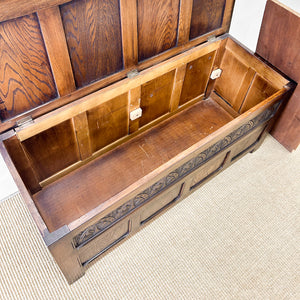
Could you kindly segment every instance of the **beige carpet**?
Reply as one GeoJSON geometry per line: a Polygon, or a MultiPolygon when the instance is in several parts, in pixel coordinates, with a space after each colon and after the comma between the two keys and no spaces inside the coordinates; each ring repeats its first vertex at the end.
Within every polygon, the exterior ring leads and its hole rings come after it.
{"type": "Polygon", "coordinates": [[[17,195],[0,204],[0,299],[300,299],[299,213],[300,191],[300,151],[290,154],[269,135],[262,147],[253,154],[245,157],[211,181],[198,191],[180,203],[91,267],[83,278],[69,287],[39,235],[20,196],[17,195]]]}

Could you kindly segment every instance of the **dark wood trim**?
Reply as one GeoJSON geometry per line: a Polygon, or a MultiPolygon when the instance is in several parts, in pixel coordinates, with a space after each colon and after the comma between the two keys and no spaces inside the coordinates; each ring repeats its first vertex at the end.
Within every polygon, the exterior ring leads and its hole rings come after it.
{"type": "Polygon", "coordinates": [[[58,92],[60,97],[71,93],[76,90],[76,88],[73,73],[69,54],[64,31],[59,8],[56,6],[51,8],[45,9],[38,12],[38,15],[40,26],[45,44],[52,71],[58,92]]]}
{"type": "Polygon", "coordinates": [[[33,13],[34,13],[42,9],[50,8],[51,7],[60,5],[72,1],[70,0],[30,0],[25,1],[23,0],[1,0],[0,3],[0,22],[19,17],[33,13]]]}
{"type": "Polygon", "coordinates": [[[189,40],[190,29],[192,12],[193,4],[193,0],[181,0],[180,5],[179,25],[178,26],[178,37],[177,46],[180,46],[186,44],[189,40]]]}

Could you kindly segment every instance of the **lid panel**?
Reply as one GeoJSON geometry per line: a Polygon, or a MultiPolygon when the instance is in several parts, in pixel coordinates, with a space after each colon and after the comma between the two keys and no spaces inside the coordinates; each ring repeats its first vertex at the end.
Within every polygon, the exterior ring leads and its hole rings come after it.
{"type": "Polygon", "coordinates": [[[217,29],[221,28],[223,23],[224,12],[226,3],[226,0],[216,0],[212,1],[202,0],[193,0],[193,5],[191,21],[190,34],[190,39],[193,39],[217,29]]]}
{"type": "Polygon", "coordinates": [[[137,0],[138,20],[138,45],[139,61],[149,58],[176,46],[179,11],[179,0],[168,0],[164,1],[158,0],[137,0]]]}
{"type": "Polygon", "coordinates": [[[108,1],[88,0],[84,1],[80,0],[76,0],[61,6],[61,13],[72,66],[77,87],[82,87],[92,82],[107,76],[123,69],[122,45],[119,0],[113,0],[108,1]]]}
{"type": "Polygon", "coordinates": [[[46,52],[37,17],[35,14],[22,17],[0,23],[0,117],[2,122],[24,112],[39,106],[57,97],[57,93],[46,52]]]}

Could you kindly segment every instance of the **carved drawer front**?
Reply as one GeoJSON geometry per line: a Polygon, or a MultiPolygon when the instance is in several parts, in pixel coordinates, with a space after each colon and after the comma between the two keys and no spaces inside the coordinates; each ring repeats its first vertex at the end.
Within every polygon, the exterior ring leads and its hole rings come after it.
{"type": "Polygon", "coordinates": [[[84,267],[103,254],[111,248],[116,245],[129,235],[129,233],[131,230],[131,222],[127,217],[126,219],[107,229],[103,233],[99,235],[82,246],[78,248],[80,261],[84,267]]]}
{"type": "Polygon", "coordinates": [[[226,151],[223,152],[216,157],[210,160],[205,164],[197,170],[190,175],[188,181],[189,191],[192,191],[199,187],[201,184],[208,180],[213,176],[223,169],[225,163],[230,152],[226,151]]]}
{"type": "Polygon", "coordinates": [[[184,191],[185,186],[185,182],[180,182],[175,185],[171,187],[164,192],[159,195],[145,205],[141,207],[140,212],[140,225],[143,225],[147,223],[155,217],[161,214],[170,207],[181,199],[184,191]]]}

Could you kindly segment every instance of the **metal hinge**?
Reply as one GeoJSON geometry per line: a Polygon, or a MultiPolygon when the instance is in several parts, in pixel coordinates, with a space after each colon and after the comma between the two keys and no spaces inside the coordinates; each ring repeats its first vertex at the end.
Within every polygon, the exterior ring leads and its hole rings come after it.
{"type": "Polygon", "coordinates": [[[17,127],[19,128],[23,128],[29,125],[34,123],[34,122],[31,116],[27,116],[27,117],[21,119],[16,122],[17,127]]]}
{"type": "Polygon", "coordinates": [[[214,35],[212,35],[208,37],[207,40],[208,42],[212,42],[216,41],[216,36],[214,35]]]}
{"type": "Polygon", "coordinates": [[[137,69],[135,69],[127,73],[127,77],[131,79],[139,75],[139,73],[137,69]]]}

